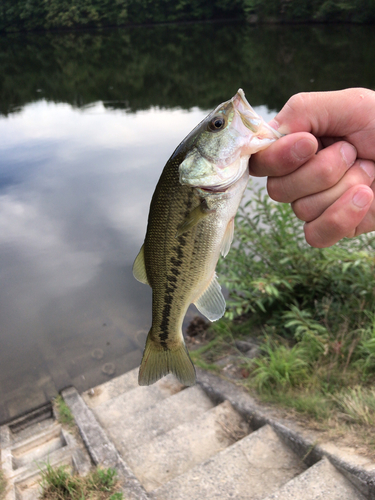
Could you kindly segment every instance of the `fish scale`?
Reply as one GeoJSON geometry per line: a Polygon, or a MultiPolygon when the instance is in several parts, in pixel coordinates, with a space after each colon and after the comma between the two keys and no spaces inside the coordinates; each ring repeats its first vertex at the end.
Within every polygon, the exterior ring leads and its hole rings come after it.
{"type": "Polygon", "coordinates": [[[181,323],[191,302],[211,321],[219,319],[225,313],[225,301],[214,271],[221,252],[224,257],[229,250],[233,236],[234,218],[248,181],[248,161],[250,154],[266,147],[280,136],[260,118],[246,100],[241,88],[232,99],[219,106],[202,121],[181,143],[166,164],[157,185],[151,201],[145,241],[134,263],[133,273],[138,280],[152,287],[152,325],[148,335],[139,374],[139,385],[149,385],[171,372],[185,385],[195,384],[195,371],[184,342],[181,323]]]}

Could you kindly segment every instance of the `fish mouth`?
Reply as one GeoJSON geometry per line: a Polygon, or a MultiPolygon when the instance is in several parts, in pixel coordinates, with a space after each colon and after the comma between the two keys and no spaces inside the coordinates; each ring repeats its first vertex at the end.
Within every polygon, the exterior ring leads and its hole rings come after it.
{"type": "Polygon", "coordinates": [[[233,107],[240,117],[245,127],[258,136],[258,138],[270,139],[274,140],[280,138],[282,135],[265,122],[255,111],[246,99],[244,91],[240,88],[232,99],[233,107]]]}
{"type": "Polygon", "coordinates": [[[227,189],[229,186],[206,186],[197,186],[197,189],[206,192],[210,194],[217,194],[224,193],[227,189]]]}

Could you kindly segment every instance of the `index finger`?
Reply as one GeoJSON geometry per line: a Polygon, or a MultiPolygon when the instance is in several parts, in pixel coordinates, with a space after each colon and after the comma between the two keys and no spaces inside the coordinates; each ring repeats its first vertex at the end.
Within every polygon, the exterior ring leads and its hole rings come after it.
{"type": "Polygon", "coordinates": [[[250,157],[249,166],[250,174],[254,176],[271,176],[276,177],[285,175],[294,171],[316,154],[318,146],[318,141],[314,136],[306,132],[297,132],[297,133],[286,135],[277,140],[266,149],[255,154],[250,157]]]}
{"type": "Polygon", "coordinates": [[[369,89],[361,88],[351,88],[338,91],[301,93],[292,96],[274,119],[274,125],[280,133],[287,134],[302,130],[309,132],[318,137],[324,136],[341,137],[354,133],[366,126],[370,120],[368,111],[375,106],[375,93],[369,89]]]}

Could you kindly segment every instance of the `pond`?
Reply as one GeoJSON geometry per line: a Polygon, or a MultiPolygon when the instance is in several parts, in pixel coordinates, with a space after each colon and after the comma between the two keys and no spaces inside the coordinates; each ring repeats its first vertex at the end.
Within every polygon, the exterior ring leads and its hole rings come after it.
{"type": "MultiPolygon", "coordinates": [[[[375,34],[370,26],[252,26],[240,23],[200,23],[75,33],[8,35],[0,38],[0,412],[0,424],[45,403],[64,387],[71,385],[82,391],[138,366],[151,320],[151,293],[148,287],[135,281],[130,268],[143,241],[150,199],[161,170],[176,146],[211,109],[234,94],[239,87],[243,88],[249,101],[266,119],[270,119],[292,94],[301,91],[330,90],[353,86],[375,87],[375,34]]],[[[192,308],[184,324],[195,314],[192,308]]]]}

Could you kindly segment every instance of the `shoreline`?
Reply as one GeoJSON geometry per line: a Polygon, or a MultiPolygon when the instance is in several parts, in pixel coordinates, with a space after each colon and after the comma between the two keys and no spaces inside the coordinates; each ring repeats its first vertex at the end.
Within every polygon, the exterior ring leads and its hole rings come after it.
{"type": "Polygon", "coordinates": [[[149,28],[171,26],[177,26],[197,24],[247,24],[253,27],[264,26],[294,26],[299,25],[328,26],[326,25],[369,26],[375,24],[373,21],[362,22],[350,21],[336,21],[306,20],[285,20],[273,18],[266,18],[261,20],[255,15],[245,19],[236,18],[222,19],[192,20],[176,21],[167,21],[150,23],[127,23],[119,25],[87,26],[80,25],[73,27],[63,27],[47,29],[46,28],[26,29],[6,29],[0,30],[0,36],[16,34],[41,34],[74,33],[82,33],[86,32],[90,33],[97,32],[129,29],[130,28],[149,28]]]}

